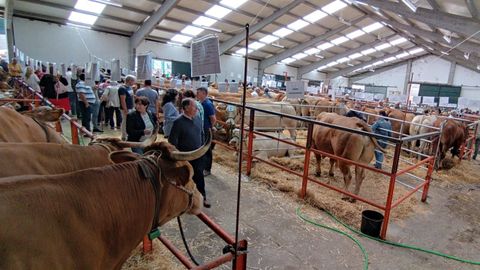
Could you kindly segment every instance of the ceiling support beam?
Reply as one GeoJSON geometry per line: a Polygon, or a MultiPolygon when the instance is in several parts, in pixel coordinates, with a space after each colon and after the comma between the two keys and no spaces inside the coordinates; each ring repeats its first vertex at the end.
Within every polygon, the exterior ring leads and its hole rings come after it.
{"type": "Polygon", "coordinates": [[[407,64],[403,60],[402,62],[396,63],[392,65],[376,69],[375,70],[374,72],[368,71],[354,75],[348,79],[353,83],[357,82],[366,78],[388,71],[407,64]]]}
{"type": "Polygon", "coordinates": [[[441,47],[441,46],[430,43],[423,42],[418,40],[414,40],[419,46],[423,47],[426,51],[438,56],[438,58],[442,58],[448,61],[452,62],[456,62],[457,64],[472,70],[473,71],[478,72],[480,71],[476,68],[476,64],[473,63],[465,60],[462,55],[457,54],[451,52],[451,54],[447,55],[441,53],[442,48],[441,47]],[[428,47],[434,48],[431,50],[428,47]]]}
{"type": "MultiPolygon", "coordinates": [[[[349,28],[351,26],[345,25],[335,29],[327,32],[315,38],[291,48],[284,51],[271,57],[267,58],[263,60],[259,63],[259,69],[264,69],[280,61],[293,55],[303,51],[311,47],[316,47],[317,44],[349,28]]],[[[351,25],[353,25],[364,19],[364,17],[353,20],[351,25]]]]}
{"type": "Polygon", "coordinates": [[[407,94],[409,90],[408,89],[410,81],[412,77],[411,75],[412,71],[413,61],[417,59],[414,59],[412,58],[407,61],[407,67],[405,75],[404,84],[404,88],[402,92],[403,94],[407,94]]]}
{"type": "MultiPolygon", "coordinates": [[[[307,0],[295,0],[293,2],[260,21],[250,27],[250,36],[262,29],[276,20],[295,7],[307,0]]],[[[220,45],[220,54],[223,54],[245,39],[245,29],[233,37],[227,40],[220,45]]]]}
{"type": "Polygon", "coordinates": [[[480,23],[476,20],[465,17],[427,9],[418,7],[415,13],[413,12],[404,5],[399,3],[381,0],[358,0],[361,2],[374,6],[383,10],[387,10],[411,19],[414,19],[434,27],[440,28],[468,36],[475,35],[480,28],[480,23]]]}
{"type": "Polygon", "coordinates": [[[433,53],[439,53],[442,57],[447,55],[443,53],[441,53],[442,51],[446,52],[449,51],[448,53],[453,56],[459,59],[462,59],[462,61],[456,61],[459,63],[463,62],[466,63],[471,63],[469,64],[473,65],[476,63],[480,63],[480,57],[478,57],[474,55],[470,55],[469,59],[468,60],[464,58],[464,54],[463,53],[456,50],[449,50],[449,48],[441,45],[425,41],[421,39],[417,38],[413,39],[413,40],[416,44],[423,45],[429,51],[433,53]],[[431,51],[427,48],[430,47],[434,49],[435,50],[431,51]]]}
{"type": "Polygon", "coordinates": [[[355,53],[358,53],[365,50],[369,49],[373,47],[381,42],[384,42],[388,40],[388,39],[396,35],[394,34],[393,34],[386,37],[358,47],[354,49],[348,50],[342,53],[334,55],[335,56],[325,59],[323,59],[320,61],[315,62],[309,65],[298,68],[298,72],[300,77],[305,74],[329,63],[340,59],[348,56],[355,53]]]}
{"type": "Polygon", "coordinates": [[[471,13],[472,17],[478,20],[479,19],[480,19],[477,7],[476,6],[474,1],[472,0],[465,0],[466,3],[469,11],[471,13]]]}

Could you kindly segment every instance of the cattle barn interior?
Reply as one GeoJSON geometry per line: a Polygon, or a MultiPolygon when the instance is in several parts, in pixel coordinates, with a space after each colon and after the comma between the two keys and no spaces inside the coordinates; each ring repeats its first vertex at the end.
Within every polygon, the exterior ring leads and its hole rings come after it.
{"type": "Polygon", "coordinates": [[[0,269],[48,268],[62,269],[480,269],[480,162],[476,159],[480,137],[480,1],[468,0],[0,0],[0,155],[4,164],[0,171],[0,269]]]}

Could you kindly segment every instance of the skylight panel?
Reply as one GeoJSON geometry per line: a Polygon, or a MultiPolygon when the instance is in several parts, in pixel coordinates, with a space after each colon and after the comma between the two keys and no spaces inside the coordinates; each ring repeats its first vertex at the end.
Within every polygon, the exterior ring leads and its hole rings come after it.
{"type": "Polygon", "coordinates": [[[219,3],[221,4],[229,7],[233,9],[235,9],[237,8],[246,2],[248,0],[223,0],[219,3]]]}
{"type": "Polygon", "coordinates": [[[289,29],[285,28],[281,28],[276,31],[272,34],[279,37],[283,37],[288,35],[292,33],[293,31],[289,29]]]}
{"type": "Polygon", "coordinates": [[[372,24],[362,28],[363,31],[367,33],[369,33],[379,29],[383,27],[383,24],[379,23],[380,22],[376,22],[372,24]]]}
{"type": "Polygon", "coordinates": [[[217,21],[217,20],[209,18],[204,16],[201,16],[192,22],[195,25],[201,26],[205,26],[209,27],[216,23],[217,21]]]}
{"type": "Polygon", "coordinates": [[[355,53],[349,56],[348,57],[353,60],[354,59],[355,59],[359,58],[363,56],[363,54],[359,53],[355,53]]]}
{"type": "Polygon", "coordinates": [[[319,52],[320,52],[320,50],[316,48],[311,48],[307,50],[303,53],[305,53],[309,55],[315,54],[319,52]]]}
{"type": "Polygon", "coordinates": [[[395,57],[399,59],[402,58],[409,56],[409,53],[407,52],[402,52],[404,53],[397,54],[395,57]]]}
{"type": "Polygon", "coordinates": [[[322,44],[318,46],[316,47],[321,50],[325,50],[334,46],[333,44],[327,42],[322,44]]]}
{"type": "Polygon", "coordinates": [[[233,10],[228,9],[218,5],[215,5],[205,12],[205,14],[216,18],[219,19],[223,18],[225,16],[233,10]]]}
{"type": "Polygon", "coordinates": [[[380,65],[384,63],[384,62],[385,61],[381,60],[379,61],[378,61],[372,64],[373,66],[378,65],[380,65]]]}
{"type": "Polygon", "coordinates": [[[347,37],[343,36],[340,37],[335,39],[331,41],[333,44],[338,45],[345,42],[349,40],[347,37]]]}
{"type": "Polygon", "coordinates": [[[298,60],[304,58],[308,56],[307,54],[303,53],[299,53],[292,56],[292,57],[298,60]]]}
{"type": "Polygon", "coordinates": [[[193,37],[183,35],[181,34],[176,34],[175,36],[171,38],[171,40],[177,42],[182,43],[182,44],[187,42],[191,40],[192,38],[193,37]]]}
{"type": "Polygon", "coordinates": [[[259,42],[254,42],[251,44],[249,44],[249,48],[255,50],[257,50],[265,46],[266,44],[259,42]]]}
{"type": "Polygon", "coordinates": [[[320,71],[329,67],[326,65],[320,67],[316,70],[320,71]]]}
{"type": "Polygon", "coordinates": [[[335,61],[333,62],[331,62],[325,66],[330,67],[337,65],[339,63],[335,61]]]}
{"type": "Polygon", "coordinates": [[[424,49],[422,48],[416,48],[411,50],[410,49],[409,54],[413,55],[414,54],[416,54],[424,51],[424,49]]]}
{"type": "Polygon", "coordinates": [[[391,62],[397,60],[397,58],[393,56],[394,57],[390,57],[386,59],[383,60],[386,62],[391,62]]]}
{"type": "Polygon", "coordinates": [[[322,8],[323,11],[329,14],[332,14],[346,7],[348,5],[344,3],[341,1],[337,0],[327,5],[322,8]]]}
{"type": "Polygon", "coordinates": [[[319,20],[327,16],[327,14],[319,10],[317,10],[303,17],[303,19],[311,23],[314,23],[319,20]]]}
{"type": "Polygon", "coordinates": [[[370,49],[368,49],[361,52],[362,55],[366,55],[376,52],[376,50],[372,48],[370,49]]]}
{"type": "Polygon", "coordinates": [[[190,35],[195,36],[196,36],[202,32],[204,31],[204,29],[193,26],[188,26],[181,30],[181,33],[190,35]]]}
{"type": "Polygon", "coordinates": [[[347,57],[342,58],[337,60],[338,63],[342,63],[350,61],[351,60],[347,57]]]}
{"type": "Polygon", "coordinates": [[[309,23],[303,20],[299,19],[298,20],[294,22],[289,24],[287,27],[293,30],[297,31],[302,28],[308,25],[309,25],[309,23]]]}
{"type": "Polygon", "coordinates": [[[96,16],[85,14],[73,11],[72,11],[68,19],[70,21],[81,23],[89,25],[93,25],[96,21],[98,17],[96,16]]]}
{"type": "Polygon", "coordinates": [[[297,60],[293,58],[288,57],[290,58],[287,58],[281,61],[283,63],[288,64],[297,60]]]}
{"type": "Polygon", "coordinates": [[[390,41],[390,44],[393,45],[393,46],[398,45],[407,41],[407,39],[402,37],[403,38],[400,38],[390,41]]]}
{"type": "Polygon", "coordinates": [[[354,39],[363,35],[366,34],[364,31],[360,30],[356,30],[356,31],[350,33],[345,36],[350,39],[354,39]]]}
{"type": "Polygon", "coordinates": [[[390,47],[391,47],[393,46],[389,43],[385,43],[381,45],[375,47],[376,50],[380,51],[390,47]]]}
{"type": "Polygon", "coordinates": [[[104,9],[106,5],[101,3],[91,1],[87,0],[78,0],[75,6],[75,9],[80,10],[86,11],[98,14],[101,14],[104,9]]]}
{"type": "MultiPolygon", "coordinates": [[[[237,49],[236,54],[242,55],[242,56],[246,55],[246,51],[245,48],[242,48],[238,50],[237,49]]],[[[249,49],[248,52],[249,53],[253,52],[253,50],[251,49],[249,49]]]]}
{"type": "Polygon", "coordinates": [[[273,42],[279,39],[278,37],[272,35],[268,35],[260,39],[261,42],[268,44],[273,42]]]}

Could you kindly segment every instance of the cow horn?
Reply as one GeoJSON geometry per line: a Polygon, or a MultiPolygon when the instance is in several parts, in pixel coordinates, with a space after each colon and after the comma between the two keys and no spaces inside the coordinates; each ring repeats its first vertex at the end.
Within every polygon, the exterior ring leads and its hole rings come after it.
{"type": "Polygon", "coordinates": [[[208,140],[203,146],[195,150],[187,152],[176,151],[172,151],[170,154],[171,159],[177,161],[189,161],[197,159],[201,157],[207,152],[210,147],[210,146],[212,139],[212,132],[210,131],[209,133],[208,140]]]}
{"type": "Polygon", "coordinates": [[[141,142],[137,142],[121,141],[114,143],[117,145],[122,148],[128,148],[126,147],[137,148],[145,148],[148,146],[149,146],[155,142],[157,137],[158,131],[159,128],[157,127],[153,132],[151,136],[146,139],[145,141],[141,142]]]}

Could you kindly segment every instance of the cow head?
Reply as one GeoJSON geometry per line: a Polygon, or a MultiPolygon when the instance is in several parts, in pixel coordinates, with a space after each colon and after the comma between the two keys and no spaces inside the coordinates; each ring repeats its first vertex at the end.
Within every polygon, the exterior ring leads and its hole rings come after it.
{"type": "Polygon", "coordinates": [[[58,121],[65,111],[63,108],[53,108],[46,106],[41,106],[29,111],[23,112],[22,114],[36,119],[40,121],[47,122],[54,122],[58,121]]]}

